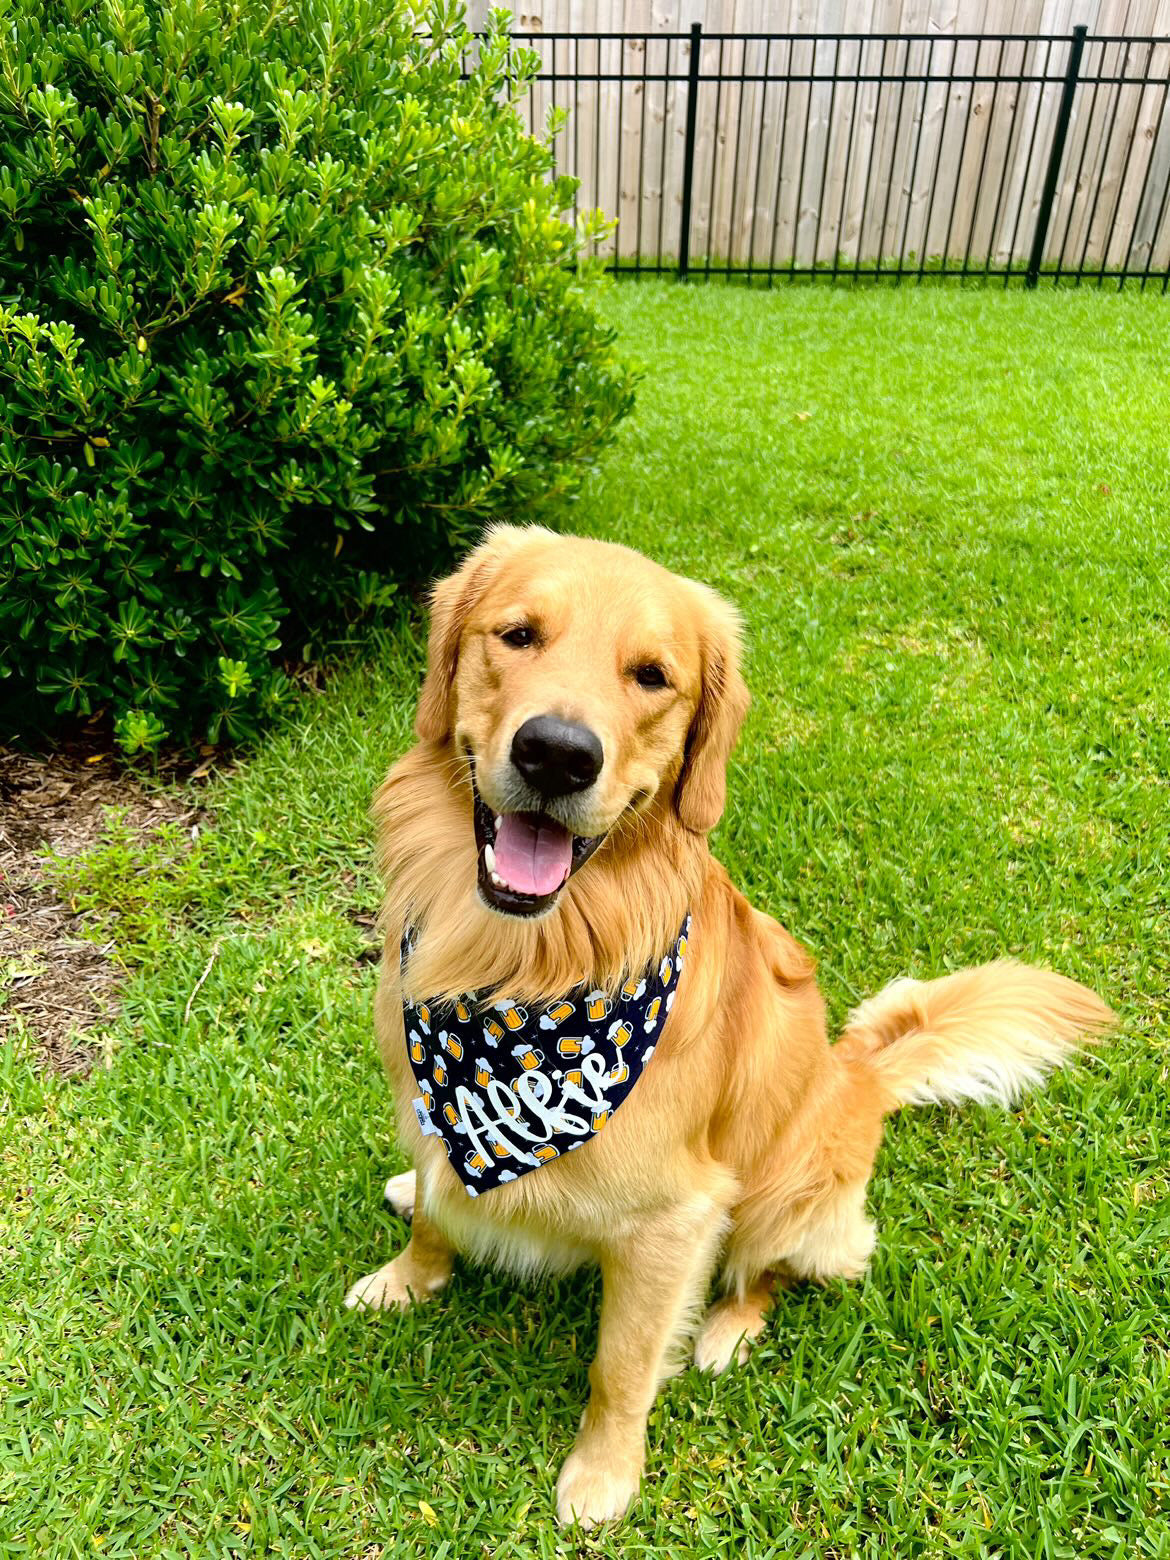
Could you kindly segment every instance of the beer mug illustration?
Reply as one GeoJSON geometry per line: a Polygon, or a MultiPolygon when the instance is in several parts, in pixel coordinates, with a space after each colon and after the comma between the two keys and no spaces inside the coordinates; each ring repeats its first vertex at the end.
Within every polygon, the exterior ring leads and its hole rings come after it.
{"type": "Polygon", "coordinates": [[[447,1076],[445,1065],[441,1057],[436,1057],[433,1066],[433,1075],[435,1083],[442,1087],[446,1082],[447,1076]]]}
{"type": "Polygon", "coordinates": [[[426,1058],[426,1051],[421,1037],[416,1031],[412,1030],[409,1037],[409,1049],[411,1060],[416,1063],[423,1063],[426,1058]]]}
{"type": "Polygon", "coordinates": [[[606,1107],[595,1112],[592,1117],[591,1124],[594,1132],[599,1132],[604,1127],[608,1120],[611,1113],[606,1107]]]}
{"type": "Polygon", "coordinates": [[[603,991],[598,989],[589,993],[585,1000],[587,1016],[592,1021],[600,1021],[607,1017],[611,1009],[611,1002],[603,991]]]}
{"type": "Polygon", "coordinates": [[[455,1107],[450,1101],[444,1105],[442,1113],[445,1120],[453,1127],[457,1126],[459,1119],[458,1114],[455,1107]]]}
{"type": "Polygon", "coordinates": [[[424,1105],[429,1114],[434,1108],[434,1097],[429,1088],[423,1084],[421,1097],[424,1105]]]}
{"type": "Polygon", "coordinates": [[[419,1021],[424,1033],[430,1034],[430,1011],[427,1003],[418,1003],[416,1010],[419,1021]]]}
{"type": "Polygon", "coordinates": [[[628,978],[621,989],[622,996],[628,1000],[637,1000],[642,996],[645,990],[645,979],[640,975],[635,975],[628,978]]]}
{"type": "Polygon", "coordinates": [[[685,932],[679,936],[677,944],[677,954],[680,966],[686,955],[688,940],[685,932]]]}
{"type": "Polygon", "coordinates": [[[515,1031],[522,1028],[527,1018],[526,1010],[508,1002],[496,1003],[496,1009],[502,1016],[504,1024],[508,1030],[515,1031]]]}
{"type": "Polygon", "coordinates": [[[663,985],[666,985],[669,981],[673,972],[673,967],[669,955],[663,957],[659,969],[659,978],[663,985]]]}
{"type": "Polygon", "coordinates": [[[531,1070],[540,1066],[544,1060],[543,1053],[529,1045],[519,1045],[513,1048],[512,1054],[525,1070],[531,1070]]]}
{"type": "Polygon", "coordinates": [[[457,1036],[443,1030],[439,1037],[441,1045],[454,1060],[460,1060],[463,1054],[463,1047],[457,1036]]]}
{"type": "Polygon", "coordinates": [[[464,1163],[467,1169],[478,1178],[487,1167],[488,1161],[479,1149],[470,1149],[465,1156],[464,1163]]]}
{"type": "Polygon", "coordinates": [[[562,1036],[558,1041],[557,1049],[560,1056],[564,1058],[574,1058],[585,1054],[592,1049],[592,1042],[585,1037],[569,1036],[562,1036]]]}
{"type": "Polygon", "coordinates": [[[657,1022],[661,1006],[662,1001],[661,997],[655,997],[650,1004],[647,1010],[644,1028],[647,1033],[653,1030],[657,1022]]]}
{"type": "Polygon", "coordinates": [[[485,1018],[483,1029],[485,1042],[489,1045],[494,1047],[505,1035],[505,1030],[498,1020],[493,1017],[485,1018]]]}
{"type": "Polygon", "coordinates": [[[541,1017],[540,1022],[541,1027],[545,1029],[553,1029],[567,1021],[575,1011],[575,1005],[567,1001],[563,1001],[549,1007],[541,1017]]]}
{"type": "Polygon", "coordinates": [[[611,1069],[607,1081],[612,1085],[620,1085],[629,1080],[629,1068],[621,1055],[611,1069]]]}
{"type": "Polygon", "coordinates": [[[545,1163],[559,1156],[557,1148],[551,1142],[537,1146],[532,1153],[539,1163],[545,1163]]]}
{"type": "Polygon", "coordinates": [[[493,1153],[497,1159],[504,1159],[512,1157],[510,1148],[501,1140],[493,1138],[489,1140],[489,1144],[493,1153]]]}
{"type": "Polygon", "coordinates": [[[568,1071],[565,1075],[565,1083],[573,1086],[579,1089],[583,1087],[583,1073],[579,1068],[568,1071]]]}
{"type": "Polygon", "coordinates": [[[625,1045],[632,1036],[632,1025],[625,1019],[615,1021],[610,1027],[608,1034],[608,1039],[619,1048],[625,1045]]]}
{"type": "Polygon", "coordinates": [[[477,1058],[475,1064],[475,1081],[481,1087],[485,1087],[494,1075],[489,1063],[481,1058],[477,1058]]]}
{"type": "Polygon", "coordinates": [[[454,1009],[457,1019],[462,1023],[466,1023],[470,1021],[470,1011],[467,1005],[461,997],[455,1000],[454,1009]]]}

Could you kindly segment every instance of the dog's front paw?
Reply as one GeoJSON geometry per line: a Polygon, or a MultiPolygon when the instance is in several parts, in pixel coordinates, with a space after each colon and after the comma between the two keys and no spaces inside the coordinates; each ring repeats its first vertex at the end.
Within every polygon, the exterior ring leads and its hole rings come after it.
{"type": "Polygon", "coordinates": [[[750,1356],[753,1339],[763,1327],[762,1319],[753,1325],[753,1319],[745,1316],[736,1308],[716,1305],[708,1314],[695,1342],[694,1361],[699,1370],[713,1374],[721,1374],[733,1364],[745,1365],[750,1356]]]}
{"type": "Polygon", "coordinates": [[[385,1199],[396,1213],[408,1221],[413,1218],[416,1200],[416,1172],[411,1170],[392,1177],[387,1181],[384,1192],[385,1199]]]}
{"type": "Polygon", "coordinates": [[[586,1529],[603,1522],[619,1519],[623,1516],[638,1493],[641,1469],[638,1463],[622,1466],[579,1447],[574,1449],[563,1466],[557,1484],[557,1519],[563,1527],[575,1522],[586,1529]]]}
{"type": "Polygon", "coordinates": [[[742,1365],[747,1362],[754,1342],[764,1330],[776,1287],[788,1288],[790,1281],[784,1273],[770,1272],[765,1274],[740,1297],[732,1295],[713,1305],[705,1317],[694,1346],[695,1365],[701,1370],[718,1375],[735,1363],[742,1365]]]}
{"type": "Polygon", "coordinates": [[[429,1298],[428,1292],[415,1293],[409,1285],[400,1259],[396,1259],[358,1280],[345,1295],[345,1306],[350,1309],[358,1308],[376,1310],[406,1309],[414,1303],[429,1298]]]}

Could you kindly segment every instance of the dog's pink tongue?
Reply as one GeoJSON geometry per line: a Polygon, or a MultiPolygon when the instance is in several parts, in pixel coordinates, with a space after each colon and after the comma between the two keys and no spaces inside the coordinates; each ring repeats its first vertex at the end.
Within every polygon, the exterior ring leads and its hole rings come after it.
{"type": "Polygon", "coordinates": [[[503,815],[498,828],[494,847],[495,870],[508,886],[520,893],[542,896],[555,892],[567,876],[571,862],[572,838],[570,833],[551,820],[518,813],[503,815]]]}

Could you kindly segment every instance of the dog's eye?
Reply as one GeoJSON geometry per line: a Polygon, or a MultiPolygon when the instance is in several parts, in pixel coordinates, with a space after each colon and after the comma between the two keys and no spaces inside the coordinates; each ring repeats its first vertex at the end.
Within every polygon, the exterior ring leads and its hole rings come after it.
{"type": "Polygon", "coordinates": [[[667,681],[665,673],[662,667],[655,663],[647,663],[637,666],[634,670],[635,679],[641,687],[649,689],[661,689],[667,687],[667,681]]]}
{"type": "Polygon", "coordinates": [[[530,646],[534,643],[536,636],[535,631],[531,626],[523,624],[499,631],[499,638],[505,643],[516,648],[525,648],[530,646]]]}

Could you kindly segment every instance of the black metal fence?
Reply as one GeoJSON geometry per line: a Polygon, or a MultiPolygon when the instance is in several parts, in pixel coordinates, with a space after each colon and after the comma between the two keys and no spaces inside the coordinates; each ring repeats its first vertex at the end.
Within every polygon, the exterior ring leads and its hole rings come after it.
{"type": "Polygon", "coordinates": [[[523,109],[534,132],[545,129],[550,111],[568,111],[556,143],[557,171],[578,178],[577,211],[601,207],[617,224],[600,251],[616,273],[695,276],[876,278],[979,277],[1034,285],[1040,280],[1170,286],[1170,38],[1071,35],[705,34],[697,23],[688,34],[517,34],[517,43],[538,53],[541,67],[523,109]]]}

